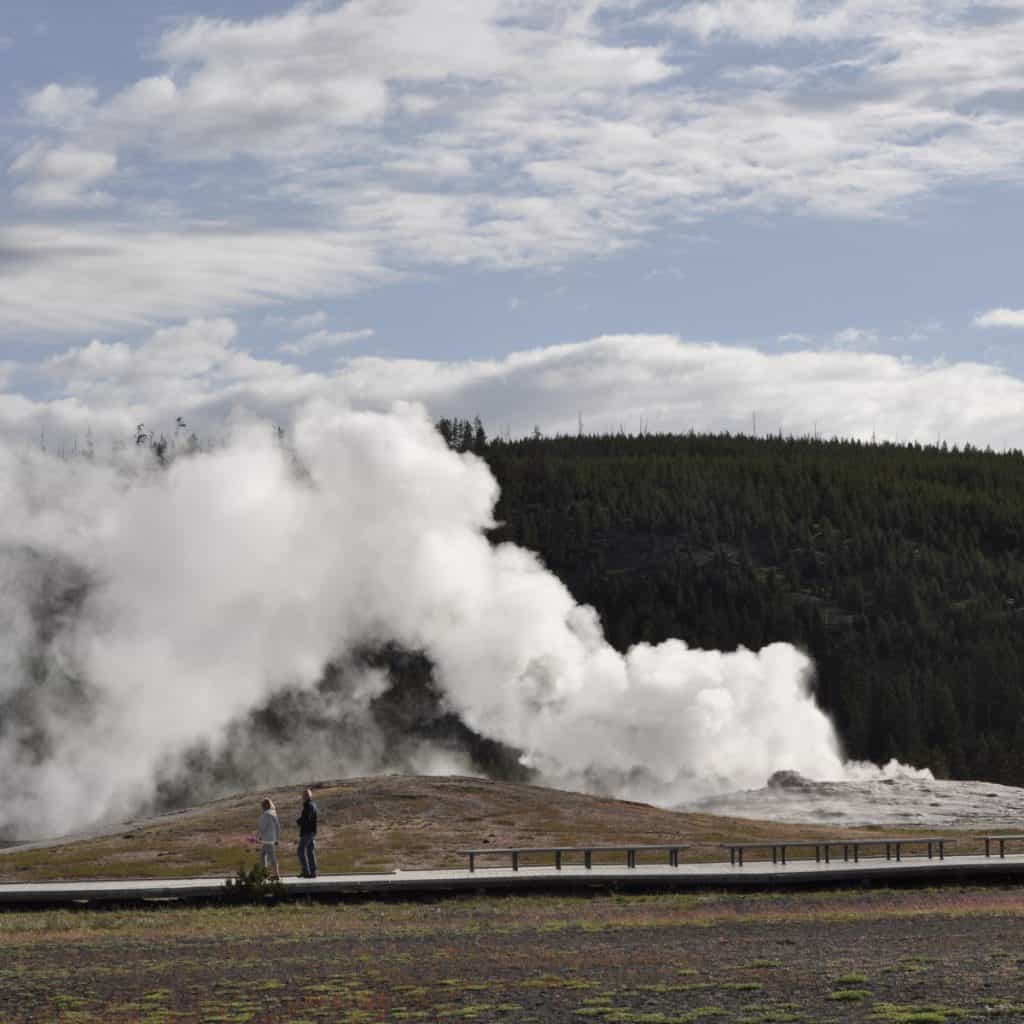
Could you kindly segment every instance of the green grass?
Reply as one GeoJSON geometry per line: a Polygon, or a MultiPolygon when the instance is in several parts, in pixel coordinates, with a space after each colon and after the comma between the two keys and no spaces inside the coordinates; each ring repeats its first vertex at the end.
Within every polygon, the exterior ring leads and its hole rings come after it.
{"type": "Polygon", "coordinates": [[[869,979],[863,974],[855,972],[851,972],[837,977],[834,981],[835,985],[850,986],[854,986],[867,984],[869,979]]]}
{"type": "Polygon", "coordinates": [[[839,989],[829,993],[828,999],[837,1002],[858,1002],[868,998],[871,994],[870,990],[860,989],[839,989]]]}
{"type": "Polygon", "coordinates": [[[925,1005],[904,1005],[888,1003],[879,1003],[874,1006],[868,1019],[886,1024],[944,1024],[969,1016],[966,1011],[943,1006],[925,1005]]]}

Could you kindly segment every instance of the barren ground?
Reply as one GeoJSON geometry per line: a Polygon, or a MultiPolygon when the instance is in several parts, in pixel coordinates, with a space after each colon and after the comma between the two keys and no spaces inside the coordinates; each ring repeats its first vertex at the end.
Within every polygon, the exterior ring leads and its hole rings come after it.
{"type": "Polygon", "coordinates": [[[0,1019],[11,1024],[32,1021],[167,1024],[174,1022],[324,1022],[477,1021],[665,1024],[703,1020],[732,1024],[867,1021],[937,1023],[948,1021],[1024,1021],[1024,893],[1015,887],[785,894],[694,894],[501,897],[382,903],[292,904],[264,907],[169,907],[138,911],[57,911],[0,914],[0,1019]]]}
{"type": "MultiPolygon", "coordinates": [[[[317,846],[322,873],[465,866],[457,851],[471,845],[518,846],[559,844],[680,841],[692,844],[683,859],[694,861],[721,861],[723,840],[834,837],[836,826],[796,826],[706,815],[682,814],[637,803],[475,778],[386,776],[318,784],[315,795],[323,819],[317,846]]],[[[247,842],[259,817],[262,792],[229,798],[175,814],[113,826],[84,839],[19,849],[0,849],[0,881],[37,881],[226,875],[255,860],[255,848],[247,842]]],[[[283,829],[281,868],[287,874],[298,870],[294,854],[295,821],[301,805],[301,785],[269,792],[277,806],[283,829]]],[[[980,846],[968,832],[939,831],[959,841],[957,849],[980,853],[980,846]]],[[[892,826],[842,830],[844,835],[893,834],[892,826]]]]}

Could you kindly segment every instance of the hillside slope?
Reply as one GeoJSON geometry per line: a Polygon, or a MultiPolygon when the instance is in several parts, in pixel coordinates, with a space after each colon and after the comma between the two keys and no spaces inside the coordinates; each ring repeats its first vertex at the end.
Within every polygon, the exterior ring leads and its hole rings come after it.
{"type": "Polygon", "coordinates": [[[785,640],[805,648],[817,662],[817,699],[833,715],[849,757],[880,762],[896,757],[953,778],[980,778],[1017,785],[1024,783],[1024,468],[1022,454],[807,439],[649,435],[542,439],[489,443],[481,451],[503,487],[493,540],[510,540],[536,550],[581,601],[595,605],[616,648],[678,636],[692,646],[727,650],[785,640]]]}
{"type": "MultiPolygon", "coordinates": [[[[458,851],[466,847],[595,843],[680,841],[692,844],[685,860],[722,860],[718,843],[727,838],[793,838],[832,835],[836,830],[672,812],[647,805],[521,784],[463,777],[387,776],[317,783],[314,794],[322,817],[318,856],[323,873],[466,866],[458,851]]],[[[261,794],[243,794],[161,817],[121,824],[107,834],[75,841],[0,850],[0,882],[81,878],[172,877],[230,874],[242,863],[254,864],[257,848],[247,841],[254,829],[264,794],[275,800],[282,824],[281,868],[286,875],[297,872],[292,839],[300,802],[300,785],[261,794]]],[[[871,834],[870,828],[843,833],[871,834]]]]}

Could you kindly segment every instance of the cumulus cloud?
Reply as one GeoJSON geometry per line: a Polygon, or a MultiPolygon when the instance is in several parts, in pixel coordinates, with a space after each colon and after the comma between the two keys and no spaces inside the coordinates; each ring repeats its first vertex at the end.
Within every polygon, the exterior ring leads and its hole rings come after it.
{"type": "Polygon", "coordinates": [[[582,342],[527,349],[497,360],[441,361],[348,355],[327,372],[306,372],[288,362],[252,356],[240,345],[233,321],[213,318],[157,331],[138,345],[96,340],[49,359],[44,371],[55,393],[48,400],[0,391],[0,432],[33,439],[43,426],[48,435],[72,438],[90,426],[104,443],[128,436],[137,421],[165,430],[181,415],[201,428],[219,431],[238,406],[275,422],[286,422],[301,404],[317,399],[375,409],[387,408],[396,398],[423,402],[434,416],[481,416],[489,430],[525,436],[537,425],[547,434],[576,432],[581,414],[589,430],[748,431],[754,409],[762,430],[932,443],[936,437],[1004,449],[1022,446],[1019,411],[1024,398],[1024,381],[990,364],[917,361],[874,352],[840,349],[764,352],[748,348],[685,341],[669,335],[609,335],[582,342]]]}
{"type": "Polygon", "coordinates": [[[41,122],[48,125],[72,130],[80,128],[89,114],[93,112],[98,96],[97,90],[91,87],[73,86],[66,86],[55,83],[50,84],[28,96],[25,104],[27,113],[41,122]]]}
{"type": "Polygon", "coordinates": [[[974,326],[982,328],[992,328],[999,327],[1020,328],[1024,327],[1024,310],[1005,308],[995,308],[976,315],[973,321],[974,326]]]}

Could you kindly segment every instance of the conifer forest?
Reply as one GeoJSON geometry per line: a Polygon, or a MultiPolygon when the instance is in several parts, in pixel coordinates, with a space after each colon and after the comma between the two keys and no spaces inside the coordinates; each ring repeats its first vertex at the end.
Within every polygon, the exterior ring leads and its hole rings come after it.
{"type": "Polygon", "coordinates": [[[816,666],[814,685],[818,701],[833,717],[848,757],[883,762],[891,758],[931,768],[937,776],[1024,783],[1024,454],[963,448],[775,437],[686,435],[534,436],[518,441],[488,439],[479,422],[442,420],[439,427],[452,447],[484,456],[502,487],[493,541],[511,540],[535,551],[580,600],[597,608],[609,639],[620,651],[639,641],[658,642],[675,635],[695,647],[726,649],[788,640],[809,652],[816,666]]]}

